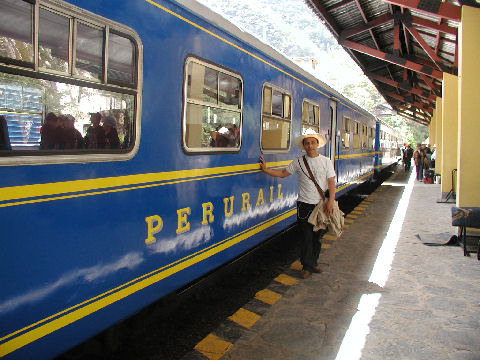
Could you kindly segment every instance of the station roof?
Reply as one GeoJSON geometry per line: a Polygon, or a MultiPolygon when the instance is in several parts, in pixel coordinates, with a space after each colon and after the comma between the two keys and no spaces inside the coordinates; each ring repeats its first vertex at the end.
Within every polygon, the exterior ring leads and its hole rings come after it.
{"type": "Polygon", "coordinates": [[[448,0],[444,2],[437,0],[304,0],[322,21],[369,78],[384,98],[399,115],[424,125],[430,123],[437,96],[442,96],[443,71],[457,76],[458,62],[458,27],[460,23],[461,5],[480,6],[475,0],[448,0]]]}

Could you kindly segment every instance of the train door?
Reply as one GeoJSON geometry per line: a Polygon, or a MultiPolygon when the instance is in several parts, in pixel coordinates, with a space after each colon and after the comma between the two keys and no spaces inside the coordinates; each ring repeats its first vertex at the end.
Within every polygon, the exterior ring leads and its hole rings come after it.
{"type": "Polygon", "coordinates": [[[336,151],[337,139],[336,133],[337,115],[337,103],[334,101],[330,101],[330,137],[328,147],[329,145],[328,152],[328,156],[331,160],[334,165],[335,170],[336,172],[337,178],[338,180],[338,167],[336,163],[335,162],[336,151]]]}

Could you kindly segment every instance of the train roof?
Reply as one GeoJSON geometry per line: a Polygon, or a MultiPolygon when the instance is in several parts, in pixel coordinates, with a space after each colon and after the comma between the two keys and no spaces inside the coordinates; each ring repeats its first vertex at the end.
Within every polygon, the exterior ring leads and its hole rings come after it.
{"type": "Polygon", "coordinates": [[[194,0],[175,0],[176,3],[224,31],[264,53],[267,56],[275,60],[300,74],[320,87],[328,92],[331,97],[335,98],[346,105],[352,106],[361,111],[367,116],[374,118],[378,121],[372,113],[355,103],[333,88],[299,66],[285,55],[252,35],[244,31],[225,18],[220,14],[215,12],[204,5],[194,0]]]}

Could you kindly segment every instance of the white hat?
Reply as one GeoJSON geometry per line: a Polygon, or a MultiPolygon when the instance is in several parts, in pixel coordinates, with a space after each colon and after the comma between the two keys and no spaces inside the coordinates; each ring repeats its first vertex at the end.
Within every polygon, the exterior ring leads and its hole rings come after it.
{"type": "Polygon", "coordinates": [[[304,151],[303,140],[306,138],[314,138],[318,140],[318,148],[319,148],[325,145],[326,141],[324,137],[310,129],[307,129],[304,133],[296,138],[295,137],[294,144],[299,148],[304,151]]]}

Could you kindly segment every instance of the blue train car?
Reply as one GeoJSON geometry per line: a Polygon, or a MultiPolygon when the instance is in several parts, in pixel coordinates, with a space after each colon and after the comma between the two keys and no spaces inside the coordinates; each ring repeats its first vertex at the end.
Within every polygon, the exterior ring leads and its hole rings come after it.
{"type": "Polygon", "coordinates": [[[376,144],[375,169],[376,173],[380,173],[386,169],[391,167],[396,164],[401,160],[401,149],[403,142],[401,134],[390,126],[382,121],[378,121],[376,128],[376,144]]]}
{"type": "Polygon", "coordinates": [[[337,175],[337,197],[373,177],[375,162],[375,118],[265,45],[193,1],[143,0],[3,0],[0,4],[0,89],[28,89],[0,93],[1,115],[5,116],[7,128],[0,138],[10,144],[0,151],[0,206],[1,230],[0,355],[9,358],[51,358],[177,289],[228,262],[296,222],[296,178],[279,180],[260,173],[257,159],[263,154],[270,167],[283,167],[301,153],[292,146],[292,139],[308,129],[322,133],[328,141],[323,154],[333,159],[337,175]],[[34,120],[19,121],[22,116],[34,120]]]}

